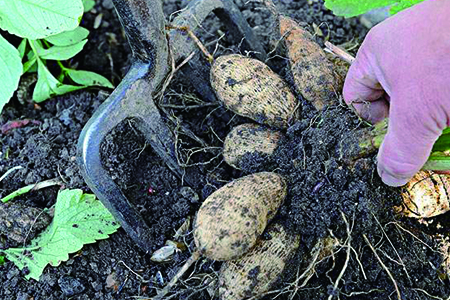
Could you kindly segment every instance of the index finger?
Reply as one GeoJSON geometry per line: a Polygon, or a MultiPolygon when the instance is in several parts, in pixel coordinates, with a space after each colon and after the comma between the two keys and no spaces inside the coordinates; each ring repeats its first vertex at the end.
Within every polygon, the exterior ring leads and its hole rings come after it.
{"type": "Polygon", "coordinates": [[[377,77],[366,49],[363,43],[352,65],[351,65],[346,77],[343,90],[343,96],[346,103],[354,107],[357,113],[363,118],[373,123],[380,121],[388,116],[389,107],[389,103],[384,90],[377,77]]]}

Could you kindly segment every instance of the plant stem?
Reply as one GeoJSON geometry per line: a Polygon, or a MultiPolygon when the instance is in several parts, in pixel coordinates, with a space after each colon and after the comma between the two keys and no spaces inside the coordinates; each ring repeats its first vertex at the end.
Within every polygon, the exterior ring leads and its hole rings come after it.
{"type": "Polygon", "coordinates": [[[48,187],[56,185],[61,185],[61,181],[60,180],[55,178],[56,179],[52,179],[40,182],[36,184],[32,184],[21,188],[0,199],[1,202],[5,203],[14,198],[23,194],[27,193],[32,190],[37,190],[48,187]]]}
{"type": "MultiPolygon", "coordinates": [[[[368,129],[361,130],[358,137],[359,141],[358,145],[359,147],[356,155],[349,155],[355,158],[366,156],[375,152],[379,149],[384,138],[387,132],[388,124],[388,120],[387,118],[368,129]]],[[[435,143],[431,153],[426,163],[422,168],[422,170],[434,170],[439,171],[450,170],[450,128],[444,129],[442,134],[435,143]]]]}

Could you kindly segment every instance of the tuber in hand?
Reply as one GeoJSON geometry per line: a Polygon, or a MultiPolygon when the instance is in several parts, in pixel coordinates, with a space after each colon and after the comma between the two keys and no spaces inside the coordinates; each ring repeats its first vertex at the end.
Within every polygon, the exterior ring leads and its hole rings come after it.
{"type": "Polygon", "coordinates": [[[381,146],[378,156],[378,171],[384,183],[393,186],[404,185],[426,162],[434,143],[445,128],[450,126],[450,31],[450,1],[428,0],[399,13],[376,26],[370,31],[358,52],[356,59],[350,68],[344,86],[344,98],[347,103],[353,105],[361,117],[375,123],[389,116],[388,132],[381,146]]]}

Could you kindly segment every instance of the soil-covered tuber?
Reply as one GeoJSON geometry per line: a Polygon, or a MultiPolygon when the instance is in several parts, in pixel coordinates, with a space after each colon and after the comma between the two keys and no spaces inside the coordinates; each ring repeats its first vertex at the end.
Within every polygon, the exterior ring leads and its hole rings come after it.
{"type": "Polygon", "coordinates": [[[263,232],[268,222],[273,218],[286,195],[287,189],[285,180],[279,174],[268,172],[262,172],[249,175],[232,181],[216,191],[205,200],[198,212],[194,227],[194,238],[198,251],[203,255],[211,259],[222,261],[238,258],[255,245],[257,239],[263,232]]]}
{"type": "Polygon", "coordinates": [[[219,282],[219,299],[224,300],[235,300],[246,299],[252,297],[257,297],[268,291],[280,276],[289,260],[293,255],[299,246],[300,240],[300,236],[287,233],[280,224],[273,224],[268,227],[267,231],[268,239],[258,239],[257,243],[249,252],[239,259],[225,262],[220,269],[219,282]]]}
{"type": "Polygon", "coordinates": [[[446,174],[438,174],[431,171],[419,171],[406,185],[403,189],[402,192],[403,205],[395,208],[397,212],[406,217],[421,218],[430,218],[444,213],[450,210],[450,175],[446,174]]]}
{"type": "Polygon", "coordinates": [[[279,19],[280,33],[284,40],[287,50],[293,76],[295,84],[299,91],[305,99],[311,102],[316,109],[320,110],[331,103],[337,96],[340,91],[339,88],[342,78],[335,72],[333,64],[327,58],[326,54],[319,45],[313,39],[311,35],[293,20],[280,14],[279,19]]]}
{"type": "Polygon", "coordinates": [[[229,109],[239,115],[247,117],[252,119],[259,123],[279,128],[287,128],[291,122],[297,118],[297,109],[299,104],[292,92],[282,78],[261,61],[240,55],[236,54],[222,56],[217,58],[211,69],[211,84],[217,96],[225,105],[229,109]]]}
{"type": "Polygon", "coordinates": [[[247,163],[255,164],[262,163],[273,154],[282,141],[284,137],[283,133],[258,124],[247,123],[235,127],[227,136],[224,142],[223,156],[225,161],[231,166],[237,169],[242,169],[247,163]]]}

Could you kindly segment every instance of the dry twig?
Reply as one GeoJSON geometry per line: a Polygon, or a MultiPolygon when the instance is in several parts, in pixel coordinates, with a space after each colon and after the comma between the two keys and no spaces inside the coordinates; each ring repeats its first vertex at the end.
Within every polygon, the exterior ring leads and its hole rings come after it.
{"type": "Polygon", "coordinates": [[[345,61],[351,64],[354,62],[355,58],[350,54],[344,50],[333,44],[327,41],[325,43],[326,48],[325,51],[329,52],[335,55],[345,61]]]}

